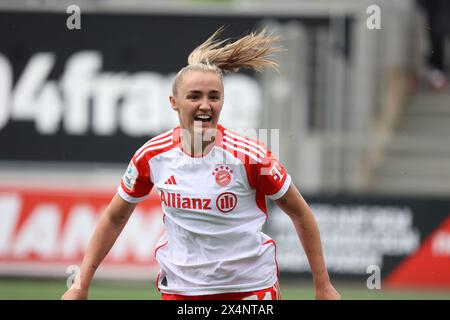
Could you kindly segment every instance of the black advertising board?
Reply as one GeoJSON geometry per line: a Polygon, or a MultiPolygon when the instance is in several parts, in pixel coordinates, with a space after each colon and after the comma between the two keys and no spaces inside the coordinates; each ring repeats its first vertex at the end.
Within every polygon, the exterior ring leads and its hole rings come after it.
{"type": "MultiPolygon", "coordinates": [[[[448,199],[352,196],[311,196],[305,197],[314,214],[320,229],[328,270],[334,279],[356,279],[364,282],[378,270],[385,286],[402,287],[413,286],[450,287],[450,203],[448,199]]],[[[301,275],[309,277],[310,272],[308,262],[300,247],[300,243],[289,218],[276,207],[272,207],[273,212],[269,219],[267,233],[277,241],[277,255],[280,271],[286,275],[301,275]]]]}
{"type": "MultiPolygon", "coordinates": [[[[251,16],[196,16],[136,14],[115,14],[81,13],[81,29],[69,30],[66,25],[69,14],[53,12],[4,12],[0,13],[0,130],[1,160],[61,161],[68,162],[127,162],[134,151],[151,137],[177,125],[177,114],[170,109],[168,100],[173,75],[186,64],[188,54],[222,25],[226,26],[223,37],[235,38],[258,28],[263,20],[271,17],[251,16]]],[[[255,99],[250,95],[249,101],[257,101],[260,91],[252,73],[245,73],[230,86],[238,90],[246,88],[245,83],[253,81],[255,99]]],[[[327,26],[327,18],[276,18],[281,22],[296,19],[310,27],[327,26]]],[[[259,106],[242,106],[254,110],[254,118],[258,116],[259,106]]],[[[253,121],[250,116],[241,116],[248,124],[253,121]]],[[[232,118],[233,114],[222,113],[223,119],[232,118]]],[[[225,104],[233,103],[233,99],[226,99],[225,104]]]]}

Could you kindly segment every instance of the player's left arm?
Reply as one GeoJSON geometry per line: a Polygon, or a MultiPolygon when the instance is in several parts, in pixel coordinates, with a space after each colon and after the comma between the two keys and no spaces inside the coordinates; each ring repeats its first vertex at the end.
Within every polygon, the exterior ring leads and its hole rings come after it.
{"type": "Polygon", "coordinates": [[[319,230],[311,209],[293,183],[292,182],[284,195],[280,198],[274,201],[291,219],[307,256],[311,269],[312,273],[316,299],[340,299],[341,297],[337,290],[332,286],[326,266],[323,253],[319,230]]]}

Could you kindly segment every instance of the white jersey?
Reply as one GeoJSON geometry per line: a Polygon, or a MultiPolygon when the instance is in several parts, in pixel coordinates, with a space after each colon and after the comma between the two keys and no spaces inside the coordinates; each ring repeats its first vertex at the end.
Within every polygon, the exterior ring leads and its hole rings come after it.
{"type": "Polygon", "coordinates": [[[157,281],[158,289],[164,293],[188,295],[201,295],[231,292],[243,292],[259,290],[273,286],[277,282],[278,271],[274,241],[261,230],[267,218],[265,196],[275,200],[284,195],[290,184],[291,178],[280,164],[262,144],[239,135],[219,125],[213,149],[202,157],[191,157],[183,151],[180,141],[180,127],[175,128],[152,139],[141,147],[134,155],[118,189],[119,195],[128,202],[135,203],[145,200],[154,185],[158,191],[164,216],[165,231],[157,244],[155,255],[161,269],[157,281]]]}

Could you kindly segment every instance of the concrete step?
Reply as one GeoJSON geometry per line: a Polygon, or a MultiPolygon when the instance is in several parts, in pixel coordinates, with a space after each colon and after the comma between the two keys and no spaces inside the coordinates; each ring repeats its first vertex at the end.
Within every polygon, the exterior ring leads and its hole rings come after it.
{"type": "Polygon", "coordinates": [[[450,105],[432,105],[426,106],[422,105],[412,104],[404,109],[404,115],[407,116],[420,116],[425,115],[442,116],[440,115],[449,116],[450,114],[450,105]]]}
{"type": "Polygon", "coordinates": [[[405,108],[402,121],[396,134],[385,148],[384,160],[380,167],[374,171],[370,192],[381,194],[394,194],[431,195],[436,196],[443,195],[450,196],[450,94],[441,94],[419,93],[410,100],[409,106],[405,108]]]}
{"type": "Polygon", "coordinates": [[[413,157],[398,155],[386,155],[384,165],[374,172],[376,175],[385,176],[391,176],[401,178],[407,175],[410,176],[422,177],[426,178],[428,177],[432,178],[437,177],[447,177],[450,184],[450,157],[437,157],[430,155],[423,155],[419,157],[415,156],[413,157]]]}
{"type": "Polygon", "coordinates": [[[421,155],[428,155],[450,157],[450,137],[438,135],[422,135],[412,134],[408,135],[404,133],[394,136],[385,149],[385,153],[388,155],[402,155],[411,157],[421,155]]]}
{"type": "Polygon", "coordinates": [[[450,93],[446,94],[440,94],[420,93],[411,98],[409,105],[405,109],[406,114],[438,114],[436,115],[444,114],[448,114],[450,111],[450,93]]]}
{"type": "Polygon", "coordinates": [[[425,125],[427,124],[420,123],[416,123],[418,124],[414,124],[406,125],[398,131],[399,134],[406,135],[420,135],[426,137],[440,136],[441,137],[449,137],[450,139],[450,128],[449,128],[445,126],[441,126],[437,125],[432,127],[425,125]]]}
{"type": "Polygon", "coordinates": [[[406,175],[400,178],[395,176],[385,176],[377,175],[374,179],[369,192],[380,194],[387,194],[392,195],[401,194],[418,195],[441,196],[446,196],[450,195],[450,179],[447,177],[434,177],[430,178],[418,177],[406,175]]]}
{"type": "Polygon", "coordinates": [[[406,116],[401,124],[401,129],[400,127],[399,133],[409,135],[415,134],[416,135],[429,135],[446,136],[450,138],[450,113],[449,116],[432,116],[428,115],[416,116],[406,116]]]}

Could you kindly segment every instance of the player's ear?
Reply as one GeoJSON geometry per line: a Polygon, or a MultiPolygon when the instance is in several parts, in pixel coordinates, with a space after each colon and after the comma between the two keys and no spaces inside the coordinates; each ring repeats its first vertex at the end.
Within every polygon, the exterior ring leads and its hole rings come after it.
{"type": "Polygon", "coordinates": [[[169,96],[169,100],[172,108],[173,110],[178,111],[177,103],[175,97],[173,96],[169,96]]]}

